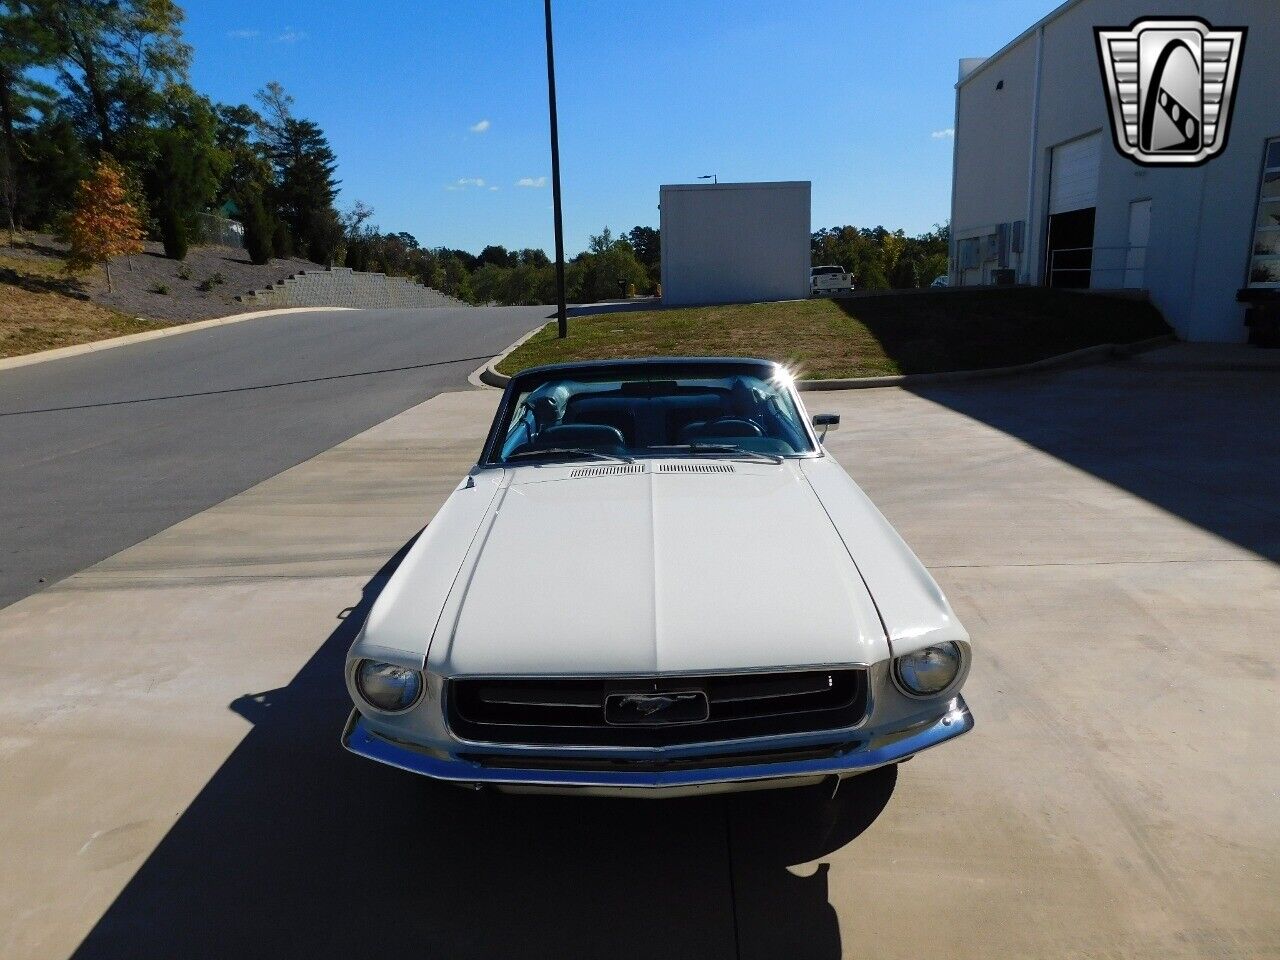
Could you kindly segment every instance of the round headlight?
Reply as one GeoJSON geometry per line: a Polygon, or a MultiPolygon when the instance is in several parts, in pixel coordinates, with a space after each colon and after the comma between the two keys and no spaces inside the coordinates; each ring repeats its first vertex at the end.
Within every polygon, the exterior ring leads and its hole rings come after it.
{"type": "Polygon", "coordinates": [[[421,695],[423,687],[422,675],[419,671],[382,662],[363,660],[357,665],[355,673],[356,687],[362,698],[379,710],[387,712],[400,712],[408,709],[416,703],[421,695]]]}
{"type": "Polygon", "coordinates": [[[897,679],[905,691],[916,696],[930,696],[942,692],[954,681],[960,670],[961,658],[959,647],[954,643],[948,642],[925,648],[897,659],[895,665],[897,679]]]}

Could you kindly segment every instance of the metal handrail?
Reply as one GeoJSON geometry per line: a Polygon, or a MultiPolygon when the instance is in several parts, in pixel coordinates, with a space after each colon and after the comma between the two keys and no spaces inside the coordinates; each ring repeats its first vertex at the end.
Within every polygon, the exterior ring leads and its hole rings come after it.
{"type": "Polygon", "coordinates": [[[1128,263],[1118,266],[1099,266],[1092,263],[1092,255],[1102,251],[1123,251],[1127,256],[1130,252],[1141,251],[1145,254],[1148,245],[1116,245],[1112,246],[1093,246],[1069,248],[1060,248],[1050,251],[1048,275],[1050,280],[1057,274],[1068,273],[1087,273],[1146,271],[1145,255],[1141,265],[1136,266],[1128,263]],[[1091,264],[1086,267],[1057,267],[1057,258],[1059,254],[1087,253],[1091,253],[1091,264]]]}

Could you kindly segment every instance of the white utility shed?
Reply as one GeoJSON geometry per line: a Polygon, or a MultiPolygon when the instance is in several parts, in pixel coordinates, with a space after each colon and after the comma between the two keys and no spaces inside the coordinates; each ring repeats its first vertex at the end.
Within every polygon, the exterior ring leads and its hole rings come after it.
{"type": "Polygon", "coordinates": [[[809,181],[785,182],[662,185],[660,189],[661,269],[664,305],[776,301],[809,297],[811,185],[809,181]]]}

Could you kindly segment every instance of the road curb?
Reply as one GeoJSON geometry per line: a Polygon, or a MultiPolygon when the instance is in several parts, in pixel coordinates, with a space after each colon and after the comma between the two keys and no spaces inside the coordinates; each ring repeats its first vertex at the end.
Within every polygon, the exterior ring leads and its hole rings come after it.
{"type": "Polygon", "coordinates": [[[1085,348],[1024,364],[995,368],[875,377],[796,381],[797,390],[806,391],[862,389],[885,387],[908,387],[921,384],[988,379],[1037,372],[1049,369],[1082,366],[1128,356],[1176,343],[1177,339],[1171,334],[1126,344],[1103,344],[1085,348]]]}
{"type": "Polygon", "coordinates": [[[521,346],[549,324],[545,322],[528,332],[511,344],[501,353],[474,371],[468,376],[468,382],[477,387],[489,387],[503,390],[511,378],[498,372],[495,366],[511,353],[521,346]]]}
{"type": "Polygon", "coordinates": [[[350,310],[355,308],[327,307],[290,307],[253,311],[184,324],[178,324],[153,330],[12,357],[0,359],[0,371],[6,370],[136,343],[210,328],[268,316],[302,312],[320,312],[350,310]]]}
{"type": "MultiPolygon", "coordinates": [[[[845,378],[796,381],[797,390],[816,391],[900,387],[939,382],[953,382],[1002,377],[1072,366],[1081,366],[1127,356],[1176,343],[1177,339],[1171,334],[1126,344],[1102,344],[1024,364],[997,368],[860,378],[845,378]]],[[[474,386],[504,388],[511,378],[497,371],[495,366],[543,328],[544,324],[525,335],[471,374],[468,379],[474,386]]]]}

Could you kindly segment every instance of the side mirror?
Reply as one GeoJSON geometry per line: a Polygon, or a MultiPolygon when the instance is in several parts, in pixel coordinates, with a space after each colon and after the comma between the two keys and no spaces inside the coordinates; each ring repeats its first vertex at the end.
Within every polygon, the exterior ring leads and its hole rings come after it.
{"type": "Polygon", "coordinates": [[[825,442],[826,434],[830,431],[838,429],[841,418],[839,414],[816,414],[812,416],[812,422],[815,430],[821,430],[820,442],[825,442]]]}

